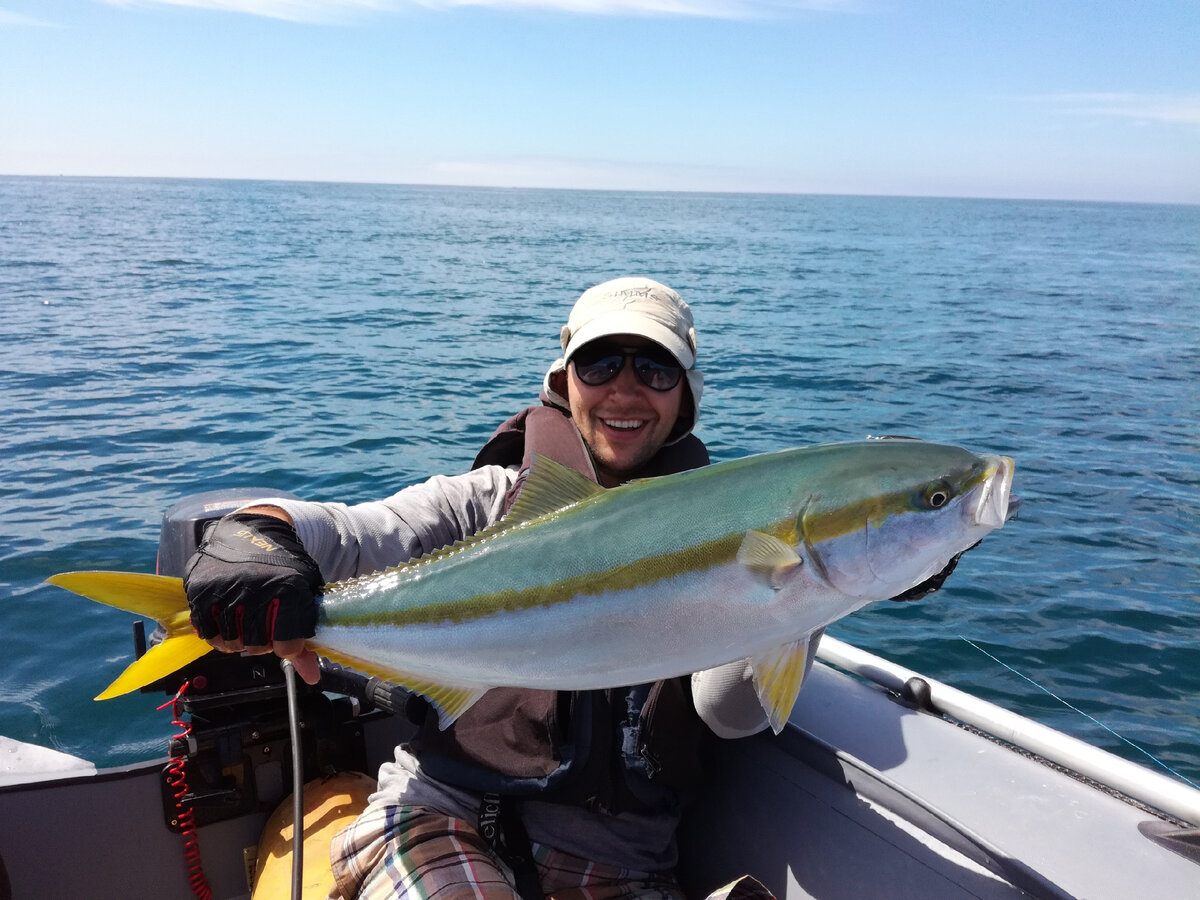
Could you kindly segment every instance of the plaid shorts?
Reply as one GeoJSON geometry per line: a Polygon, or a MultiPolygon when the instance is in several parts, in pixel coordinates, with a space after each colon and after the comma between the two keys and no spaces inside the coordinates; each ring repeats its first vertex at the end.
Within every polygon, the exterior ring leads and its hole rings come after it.
{"type": "MultiPolygon", "coordinates": [[[[410,806],[373,806],[334,838],[330,851],[335,884],[329,900],[474,900],[519,900],[509,866],[498,859],[471,823],[430,809],[410,806]]],[[[545,897],[554,900],[687,900],[670,874],[638,872],[594,863],[534,843],[532,847],[545,897]]],[[[774,900],[771,894],[751,879],[742,879],[713,894],[709,900],[774,900]]]]}

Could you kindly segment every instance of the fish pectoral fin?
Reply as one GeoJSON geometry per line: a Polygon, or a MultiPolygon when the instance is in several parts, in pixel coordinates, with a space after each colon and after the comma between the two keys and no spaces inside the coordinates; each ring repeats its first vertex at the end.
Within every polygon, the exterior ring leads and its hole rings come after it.
{"type": "Polygon", "coordinates": [[[776,590],[781,589],[785,576],[802,565],[803,561],[794,548],[781,539],[760,531],[750,530],[746,535],[736,555],[737,562],[746,568],[754,577],[776,590]]]}
{"type": "Polygon", "coordinates": [[[166,633],[164,640],[128,666],[120,676],[94,699],[101,700],[116,697],[153,683],[206,654],[213,648],[196,635],[191,625],[185,590],[181,578],[138,573],[102,571],[80,571],[53,575],[46,581],[97,602],[153,619],[166,633]]]}
{"type": "Polygon", "coordinates": [[[774,733],[778,734],[782,730],[795,703],[806,673],[810,636],[806,635],[801,639],[751,659],[754,687],[774,733]]]}
{"type": "Polygon", "coordinates": [[[440,730],[445,730],[487,692],[491,687],[448,685],[412,675],[403,671],[380,665],[324,646],[316,642],[310,642],[309,646],[319,654],[356,671],[383,679],[422,696],[432,704],[438,713],[440,730]]]}

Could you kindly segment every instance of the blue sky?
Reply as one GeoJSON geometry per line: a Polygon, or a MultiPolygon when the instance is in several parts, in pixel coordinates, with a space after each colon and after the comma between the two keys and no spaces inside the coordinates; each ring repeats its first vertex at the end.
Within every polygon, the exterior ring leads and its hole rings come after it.
{"type": "Polygon", "coordinates": [[[1200,203],[1200,3],[1021,0],[917,2],[898,0],[35,0],[0,0],[0,173],[204,177],[592,188],[1009,197],[1200,203]]]}

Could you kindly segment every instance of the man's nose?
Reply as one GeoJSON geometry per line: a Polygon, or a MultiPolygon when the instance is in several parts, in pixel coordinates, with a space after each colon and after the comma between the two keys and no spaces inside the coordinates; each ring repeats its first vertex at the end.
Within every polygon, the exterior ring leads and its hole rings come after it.
{"type": "Polygon", "coordinates": [[[631,394],[640,392],[642,385],[634,370],[634,365],[631,359],[626,358],[622,367],[615,378],[610,383],[613,392],[631,394]]]}

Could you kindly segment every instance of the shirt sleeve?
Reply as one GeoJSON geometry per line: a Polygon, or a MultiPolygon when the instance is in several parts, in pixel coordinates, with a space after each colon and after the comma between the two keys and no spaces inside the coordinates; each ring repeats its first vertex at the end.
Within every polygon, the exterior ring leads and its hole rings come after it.
{"type": "Polygon", "coordinates": [[[354,505],[302,501],[276,497],[259,498],[246,506],[271,505],[285,510],[293,520],[298,535],[306,551],[316,560],[327,583],[363,575],[408,561],[472,535],[498,521],[503,514],[506,494],[516,479],[517,470],[496,466],[485,466],[457,476],[438,476],[404,489],[386,499],[354,505]]]}
{"type": "MultiPolygon", "coordinates": [[[[769,724],[768,717],[759,700],[753,684],[753,672],[748,658],[692,674],[692,691],[695,707],[700,717],[717,736],[729,739],[745,737],[764,730],[769,724]]],[[[814,663],[817,647],[824,629],[819,629],[810,636],[805,662],[805,677],[814,663]]]]}

